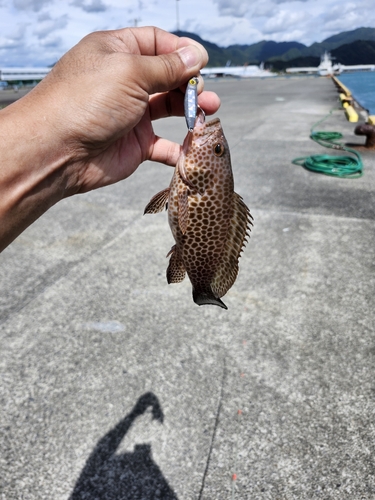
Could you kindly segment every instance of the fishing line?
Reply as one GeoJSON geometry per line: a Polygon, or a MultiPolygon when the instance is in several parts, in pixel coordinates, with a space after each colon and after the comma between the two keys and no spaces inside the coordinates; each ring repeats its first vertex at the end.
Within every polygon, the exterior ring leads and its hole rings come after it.
{"type": "Polygon", "coordinates": [[[332,114],[335,109],[334,107],[325,117],[314,124],[310,130],[310,138],[322,146],[332,149],[345,151],[350,153],[355,156],[349,156],[315,155],[300,157],[293,159],[292,163],[303,167],[309,170],[329,176],[352,179],[361,177],[363,174],[363,164],[361,156],[357,151],[338,142],[343,136],[340,132],[330,131],[314,131],[315,128],[332,114]]]}

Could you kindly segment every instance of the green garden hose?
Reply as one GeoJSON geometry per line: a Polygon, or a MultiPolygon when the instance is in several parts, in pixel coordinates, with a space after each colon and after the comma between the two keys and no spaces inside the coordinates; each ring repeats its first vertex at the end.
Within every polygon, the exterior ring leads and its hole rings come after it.
{"type": "Polygon", "coordinates": [[[355,150],[348,147],[337,141],[343,138],[342,133],[331,131],[314,131],[314,128],[331,115],[334,110],[333,108],[324,118],[315,123],[311,129],[310,138],[322,146],[333,149],[347,151],[355,156],[342,156],[320,155],[315,155],[295,158],[292,163],[303,167],[309,170],[331,176],[343,178],[360,178],[363,174],[363,165],[361,155],[355,150]]]}

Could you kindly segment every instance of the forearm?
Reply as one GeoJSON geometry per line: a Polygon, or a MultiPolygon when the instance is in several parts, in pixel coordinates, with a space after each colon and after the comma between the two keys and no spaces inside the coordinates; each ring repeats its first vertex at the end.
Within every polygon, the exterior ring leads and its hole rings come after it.
{"type": "Polygon", "coordinates": [[[30,104],[29,99],[25,98],[0,112],[0,251],[1,251],[32,223],[53,205],[65,196],[69,183],[69,155],[63,146],[58,143],[58,135],[52,130],[47,117],[43,115],[42,110],[35,110],[30,104]]]}

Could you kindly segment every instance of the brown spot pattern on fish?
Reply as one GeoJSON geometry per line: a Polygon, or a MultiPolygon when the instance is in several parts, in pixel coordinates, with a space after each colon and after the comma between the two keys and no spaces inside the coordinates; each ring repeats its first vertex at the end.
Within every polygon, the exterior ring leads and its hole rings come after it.
{"type": "Polygon", "coordinates": [[[155,213],[162,210],[168,200],[168,211],[169,223],[176,243],[168,255],[171,255],[167,273],[168,284],[183,281],[186,271],[193,286],[193,298],[198,305],[213,304],[227,308],[220,299],[231,287],[235,281],[238,273],[238,260],[252,223],[250,212],[240,196],[234,192],[234,187],[229,148],[223,133],[219,118],[203,124],[197,120],[193,133],[189,132],[184,142],[183,151],[177,163],[170,187],[155,195],[146,207],[145,213],[155,213]]]}

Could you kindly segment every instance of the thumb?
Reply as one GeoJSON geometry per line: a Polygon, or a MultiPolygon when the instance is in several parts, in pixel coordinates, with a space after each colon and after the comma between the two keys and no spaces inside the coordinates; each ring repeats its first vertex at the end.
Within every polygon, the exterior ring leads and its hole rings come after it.
{"type": "Polygon", "coordinates": [[[138,69],[142,74],[139,83],[149,94],[153,94],[157,92],[163,92],[174,89],[186,83],[187,80],[198,73],[208,62],[208,54],[202,46],[188,45],[171,53],[154,56],[138,56],[138,69]]]}

